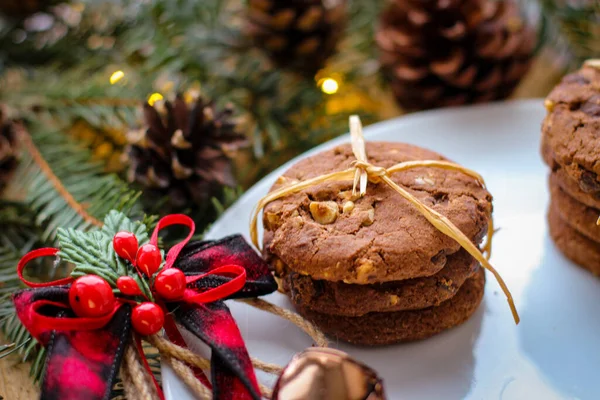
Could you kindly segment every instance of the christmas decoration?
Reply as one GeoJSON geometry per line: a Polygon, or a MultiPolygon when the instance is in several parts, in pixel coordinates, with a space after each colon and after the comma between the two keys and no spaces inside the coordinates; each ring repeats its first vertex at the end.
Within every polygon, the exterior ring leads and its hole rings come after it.
{"type": "Polygon", "coordinates": [[[171,268],[160,272],[157,276],[155,282],[155,290],[160,296],[168,300],[174,300],[182,297],[184,293],[186,284],[185,276],[181,270],[175,268],[171,268]]]}
{"type": "Polygon", "coordinates": [[[250,0],[248,8],[248,21],[247,32],[257,45],[265,50],[277,65],[292,68],[310,75],[314,74],[318,69],[322,68],[326,61],[334,52],[344,28],[346,5],[345,0],[297,0],[282,2],[271,0],[250,0]]]}
{"type": "Polygon", "coordinates": [[[273,393],[272,400],[318,400],[323,399],[354,400],[359,399],[370,400],[384,400],[385,396],[382,381],[371,368],[353,359],[346,354],[338,350],[326,348],[311,348],[294,356],[290,363],[285,367],[276,384],[273,393]]]}
{"type": "Polygon", "coordinates": [[[72,284],[69,290],[69,302],[71,307],[77,316],[82,317],[100,317],[109,313],[113,308],[115,300],[111,286],[101,277],[94,275],[85,275],[75,280],[72,284]]]}
{"type": "Polygon", "coordinates": [[[137,267],[147,276],[150,277],[158,270],[162,261],[162,256],[159,249],[155,245],[151,244],[146,244],[141,246],[137,253],[136,262],[137,267]]]}
{"type": "Polygon", "coordinates": [[[0,195],[12,176],[13,172],[17,165],[17,138],[12,121],[7,120],[3,111],[0,108],[0,195]]]}
{"type": "Polygon", "coordinates": [[[231,168],[230,155],[246,142],[245,136],[235,133],[235,125],[232,119],[233,110],[230,105],[221,110],[217,110],[214,103],[198,98],[190,109],[182,95],[177,95],[173,102],[165,101],[163,107],[144,104],[144,115],[147,128],[128,134],[129,146],[127,151],[130,163],[128,174],[130,180],[135,181],[145,186],[150,194],[158,197],[167,196],[174,209],[192,205],[204,205],[212,197],[218,197],[223,186],[234,186],[235,182],[231,168]],[[164,113],[160,114],[157,108],[164,109],[164,113]]]}
{"type": "Polygon", "coordinates": [[[113,247],[118,256],[124,258],[133,263],[135,259],[138,249],[138,242],[136,237],[133,233],[129,232],[118,232],[113,239],[113,247]]]}
{"type": "Polygon", "coordinates": [[[152,335],[158,333],[163,327],[165,318],[164,313],[160,307],[154,303],[150,302],[144,302],[134,307],[131,318],[134,330],[143,335],[152,335]]]}
{"type": "Polygon", "coordinates": [[[511,0],[469,0],[458,2],[450,2],[441,0],[421,1],[393,0],[387,9],[382,13],[380,26],[376,34],[376,40],[381,52],[380,57],[382,67],[388,76],[397,101],[405,109],[414,110],[490,101],[508,97],[529,68],[530,60],[535,43],[535,35],[520,16],[517,5],[511,0]]]}
{"type": "MultiPolygon", "coordinates": [[[[194,222],[186,215],[168,215],[159,221],[150,238],[143,224],[131,221],[123,214],[113,211],[106,217],[102,229],[85,232],[69,229],[60,229],[58,234],[60,249],[46,248],[35,250],[25,255],[18,264],[17,273],[23,283],[33,288],[17,292],[13,297],[17,315],[25,327],[47,350],[46,370],[42,386],[42,398],[81,399],[106,399],[112,388],[121,363],[125,383],[132,381],[136,389],[136,378],[130,374],[130,368],[149,368],[141,347],[141,339],[152,341],[167,360],[178,360],[172,352],[172,346],[179,346],[177,354],[188,353],[176,323],[180,324],[212,348],[211,385],[201,369],[189,369],[191,377],[212,390],[216,399],[261,399],[260,391],[250,359],[238,329],[223,299],[253,297],[274,292],[276,285],[264,262],[238,234],[218,241],[189,242],[194,232],[194,222]],[[48,283],[35,283],[24,279],[23,272],[28,262],[40,257],[57,255],[75,265],[71,276],[48,283]],[[183,225],[191,230],[187,237],[168,251],[164,261],[155,255],[160,230],[173,225],[183,225]],[[133,234],[140,245],[138,254],[152,255],[144,268],[131,262],[135,241],[123,231],[133,234]],[[155,335],[163,328],[170,342],[155,335]],[[159,274],[153,279],[156,260],[161,264],[159,274]]],[[[163,399],[160,387],[155,383],[155,393],[163,399]]]]}
{"type": "Polygon", "coordinates": [[[122,294],[130,296],[137,296],[142,294],[142,293],[136,281],[132,277],[126,276],[122,276],[117,279],[116,285],[118,289],[122,294]]]}

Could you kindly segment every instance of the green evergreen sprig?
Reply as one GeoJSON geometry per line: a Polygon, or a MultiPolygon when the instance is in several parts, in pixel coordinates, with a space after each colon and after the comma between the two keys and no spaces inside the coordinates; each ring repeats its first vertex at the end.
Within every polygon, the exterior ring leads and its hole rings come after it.
{"type": "MultiPolygon", "coordinates": [[[[35,380],[39,379],[44,365],[44,351],[31,336],[16,316],[11,296],[16,290],[23,287],[16,273],[16,266],[21,257],[29,251],[42,245],[39,240],[40,230],[35,223],[35,215],[27,205],[21,202],[5,201],[0,201],[0,220],[2,224],[0,231],[0,288],[0,329],[7,340],[12,346],[10,351],[16,351],[22,361],[32,361],[30,373],[35,380]]],[[[41,264],[33,264],[28,270],[29,274],[40,277],[61,273],[45,262],[41,264]]]]}
{"type": "Polygon", "coordinates": [[[136,237],[140,246],[149,242],[149,238],[146,226],[138,221],[134,222],[123,213],[112,210],[107,215],[104,222],[104,226],[100,229],[86,232],[70,228],[66,229],[58,228],[57,235],[60,250],[58,256],[64,261],[71,262],[74,266],[70,276],[76,278],[90,274],[99,276],[108,282],[113,288],[117,289],[117,279],[122,276],[130,276],[135,279],[145,297],[152,300],[153,296],[147,280],[141,278],[131,263],[117,255],[113,246],[113,237],[117,232],[124,231],[133,233],[136,237]]]}

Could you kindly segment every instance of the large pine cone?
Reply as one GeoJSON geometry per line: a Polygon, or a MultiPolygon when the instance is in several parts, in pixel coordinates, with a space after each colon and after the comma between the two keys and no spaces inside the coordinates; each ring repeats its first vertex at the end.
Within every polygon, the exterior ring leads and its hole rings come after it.
{"type": "Polygon", "coordinates": [[[5,118],[4,113],[0,109],[0,195],[10,180],[18,163],[17,156],[17,138],[13,122],[5,118]]]}
{"type": "Polygon", "coordinates": [[[520,16],[518,8],[512,0],[394,0],[383,14],[375,39],[381,51],[381,64],[390,80],[392,89],[400,105],[407,110],[415,110],[490,101],[508,97],[528,70],[535,42],[535,35],[520,16]]]}
{"type": "Polygon", "coordinates": [[[277,65],[294,69],[307,74],[313,74],[319,69],[323,67],[327,59],[334,53],[345,24],[345,18],[346,4],[345,0],[249,0],[247,32],[259,48],[263,48],[277,65]]]}
{"type": "Polygon", "coordinates": [[[129,132],[127,152],[130,164],[128,174],[130,181],[135,181],[145,186],[148,193],[157,197],[167,196],[173,210],[188,206],[204,206],[211,198],[219,195],[224,185],[235,186],[229,155],[246,142],[246,137],[235,132],[235,125],[232,119],[233,110],[229,105],[220,111],[216,111],[214,103],[198,99],[190,109],[181,95],[178,95],[173,103],[165,101],[163,116],[152,106],[146,103],[144,107],[145,130],[129,132]]]}

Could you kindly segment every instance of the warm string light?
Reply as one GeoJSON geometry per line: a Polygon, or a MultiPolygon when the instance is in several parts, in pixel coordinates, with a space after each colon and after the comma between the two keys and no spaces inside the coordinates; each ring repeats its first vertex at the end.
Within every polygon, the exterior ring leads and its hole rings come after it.
{"type": "Polygon", "coordinates": [[[149,105],[154,106],[155,103],[163,99],[163,95],[159,93],[155,92],[150,95],[147,101],[149,105]]]}
{"type": "Polygon", "coordinates": [[[339,89],[339,82],[334,79],[330,77],[326,78],[324,78],[319,80],[318,84],[323,92],[330,95],[333,94],[337,93],[339,89]]]}
{"type": "Polygon", "coordinates": [[[123,71],[122,70],[118,70],[113,73],[112,74],[110,77],[110,81],[111,85],[113,85],[120,81],[125,75],[123,71]]]}

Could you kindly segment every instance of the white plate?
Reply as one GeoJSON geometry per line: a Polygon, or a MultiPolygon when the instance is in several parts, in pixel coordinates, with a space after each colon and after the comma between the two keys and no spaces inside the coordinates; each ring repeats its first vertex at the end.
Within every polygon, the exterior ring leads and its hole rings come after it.
{"type": "MultiPolygon", "coordinates": [[[[600,399],[600,280],[566,260],[553,245],[548,236],[545,216],[548,202],[547,171],[539,156],[540,125],[545,113],[541,100],[528,100],[414,114],[370,126],[364,130],[367,140],[403,141],[427,147],[481,173],[494,197],[494,218],[499,231],[495,238],[492,264],[500,271],[513,293],[522,321],[519,326],[515,326],[503,294],[489,274],[483,303],[473,317],[463,325],[425,341],[372,349],[355,347],[333,341],[332,345],[345,351],[376,369],[384,380],[388,399],[600,399]]],[[[242,304],[229,302],[251,354],[266,361],[285,365],[292,355],[311,345],[310,339],[290,323],[242,304]]],[[[264,195],[277,177],[297,159],[275,171],[253,187],[216,222],[208,236],[216,238],[238,232],[248,234],[249,215],[257,200],[264,195]]],[[[171,370],[164,370],[164,382],[167,398],[173,400],[193,399],[171,370]]],[[[311,151],[308,155],[347,141],[346,134],[311,151]]],[[[266,299],[289,308],[286,297],[276,292],[266,299]]]]}

